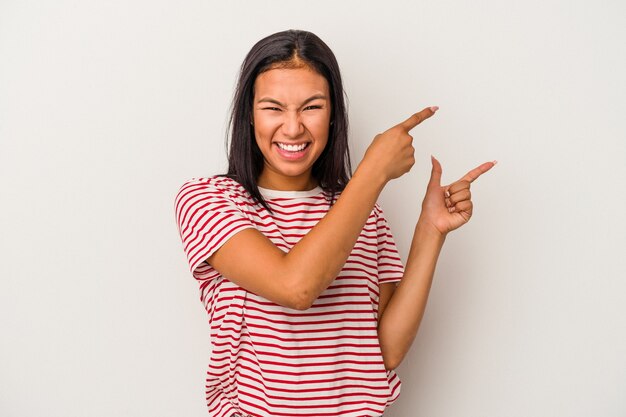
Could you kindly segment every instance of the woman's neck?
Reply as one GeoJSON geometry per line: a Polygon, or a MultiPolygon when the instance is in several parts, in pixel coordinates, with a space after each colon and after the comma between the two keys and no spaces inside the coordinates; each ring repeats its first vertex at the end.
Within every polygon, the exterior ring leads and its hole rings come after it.
{"type": "Polygon", "coordinates": [[[310,172],[297,176],[291,176],[279,175],[266,169],[264,169],[257,181],[257,185],[263,188],[272,190],[283,191],[306,191],[311,190],[318,186],[317,180],[312,176],[310,172]]]}

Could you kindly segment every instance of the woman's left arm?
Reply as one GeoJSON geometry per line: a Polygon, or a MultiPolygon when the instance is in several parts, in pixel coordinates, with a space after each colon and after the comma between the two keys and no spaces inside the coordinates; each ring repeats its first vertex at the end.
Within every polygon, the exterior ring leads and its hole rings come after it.
{"type": "Polygon", "coordinates": [[[400,363],[409,349],[415,337],[424,313],[437,261],[447,233],[458,228],[470,220],[473,208],[470,191],[471,183],[494,166],[496,162],[487,162],[472,170],[458,181],[447,186],[440,186],[442,169],[440,163],[432,157],[432,170],[430,179],[422,206],[422,211],[415,229],[403,278],[397,287],[393,284],[381,284],[379,306],[378,336],[386,369],[395,369],[400,363]]]}

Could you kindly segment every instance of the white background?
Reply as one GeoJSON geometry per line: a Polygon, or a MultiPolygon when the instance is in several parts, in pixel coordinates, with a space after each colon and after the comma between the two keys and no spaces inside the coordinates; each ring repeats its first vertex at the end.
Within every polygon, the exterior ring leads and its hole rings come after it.
{"type": "Polygon", "coordinates": [[[331,2],[119,0],[113,1],[59,0],[55,1],[1,0],[0,5],[0,416],[205,416],[204,377],[210,349],[206,316],[185,260],[174,221],[173,198],[186,179],[225,172],[225,126],[238,68],[249,48],[263,36],[293,27],[316,32],[334,50],[342,69],[350,105],[352,154],[355,167],[373,136],[427,105],[440,105],[439,114],[414,130],[417,163],[410,173],[388,185],[380,199],[405,260],[430,168],[431,152],[444,164],[444,181],[452,182],[483,161],[497,159],[499,164],[474,184],[475,216],[467,226],[449,236],[441,256],[426,314],[414,345],[399,370],[404,392],[384,416],[467,417],[626,416],[626,219],[625,210],[626,7],[623,1],[542,0],[331,2]]]}

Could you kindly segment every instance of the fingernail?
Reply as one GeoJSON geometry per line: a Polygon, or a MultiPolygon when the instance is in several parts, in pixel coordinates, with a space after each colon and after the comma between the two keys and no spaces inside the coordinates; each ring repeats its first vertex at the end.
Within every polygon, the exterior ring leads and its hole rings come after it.
{"type": "Polygon", "coordinates": [[[494,160],[493,163],[495,165],[499,162],[496,160],[494,160]]]}
{"type": "Polygon", "coordinates": [[[449,209],[448,207],[448,211],[451,213],[456,209],[454,207],[450,207],[449,209]]]}
{"type": "Polygon", "coordinates": [[[431,106],[430,109],[433,113],[437,111],[440,108],[437,106],[431,106]]]}
{"type": "Polygon", "coordinates": [[[448,199],[450,196],[450,192],[449,191],[445,191],[445,195],[448,199]]]}

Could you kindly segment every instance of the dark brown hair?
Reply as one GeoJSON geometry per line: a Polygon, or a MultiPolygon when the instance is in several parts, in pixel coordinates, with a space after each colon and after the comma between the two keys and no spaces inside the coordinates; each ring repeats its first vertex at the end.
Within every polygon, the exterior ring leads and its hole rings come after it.
{"type": "Polygon", "coordinates": [[[330,193],[332,203],[336,193],[344,189],[351,175],[351,168],[348,144],[348,120],[343,87],[339,67],[333,52],[319,37],[310,32],[299,30],[289,30],[273,34],[257,42],[248,53],[241,67],[237,86],[233,100],[229,125],[228,168],[227,176],[240,183],[251,195],[258,202],[271,211],[258,189],[257,180],[264,167],[264,159],[255,139],[253,126],[251,124],[253,108],[254,86],[257,77],[260,73],[274,68],[309,67],[324,77],[328,83],[331,97],[331,120],[327,145],[312,167],[312,174],[324,191],[330,193]]]}

